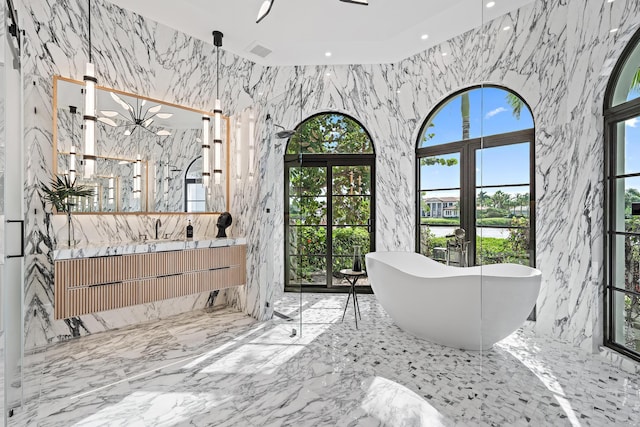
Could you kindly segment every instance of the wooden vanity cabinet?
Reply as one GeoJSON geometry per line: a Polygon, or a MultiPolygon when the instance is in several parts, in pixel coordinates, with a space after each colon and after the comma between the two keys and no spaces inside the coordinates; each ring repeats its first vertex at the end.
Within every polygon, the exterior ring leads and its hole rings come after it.
{"type": "Polygon", "coordinates": [[[100,257],[56,260],[54,267],[55,299],[55,319],[64,319],[89,313],[102,311],[244,285],[246,281],[246,244],[232,246],[100,257]]]}

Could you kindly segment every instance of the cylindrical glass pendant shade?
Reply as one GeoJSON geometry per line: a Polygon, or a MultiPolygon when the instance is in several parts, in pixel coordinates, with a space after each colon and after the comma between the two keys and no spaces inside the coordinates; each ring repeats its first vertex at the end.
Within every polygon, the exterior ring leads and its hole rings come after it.
{"type": "Polygon", "coordinates": [[[108,202],[110,205],[113,204],[114,200],[115,193],[114,184],[115,184],[113,174],[111,174],[108,180],[108,202]]]}
{"type": "Polygon", "coordinates": [[[88,179],[92,177],[95,173],[95,128],[96,124],[95,91],[95,86],[97,82],[95,75],[95,69],[93,63],[87,63],[85,71],[84,80],[85,85],[84,92],[84,112],[83,116],[84,132],[84,143],[85,145],[83,153],[84,167],[84,177],[88,179]]]}
{"type": "Polygon", "coordinates": [[[139,153],[136,157],[136,161],[134,165],[134,176],[133,195],[135,199],[139,199],[141,191],[141,157],[139,153]]]}
{"type": "Polygon", "coordinates": [[[69,165],[69,175],[70,183],[73,185],[75,181],[76,177],[76,151],[75,146],[71,146],[70,152],[69,165]]]}
{"type": "Polygon", "coordinates": [[[239,180],[241,179],[242,171],[242,154],[241,150],[242,144],[242,125],[239,120],[236,125],[236,138],[235,142],[236,152],[236,179],[239,180]]]}
{"type": "Polygon", "coordinates": [[[213,169],[215,184],[221,184],[222,168],[222,131],[221,129],[222,113],[221,103],[219,99],[216,99],[214,109],[214,134],[213,139],[214,147],[213,169]]]}
{"type": "Polygon", "coordinates": [[[202,117],[203,126],[202,149],[203,164],[202,175],[202,183],[204,187],[208,187],[210,183],[211,168],[210,163],[210,144],[209,139],[210,117],[206,116],[202,117]]]}

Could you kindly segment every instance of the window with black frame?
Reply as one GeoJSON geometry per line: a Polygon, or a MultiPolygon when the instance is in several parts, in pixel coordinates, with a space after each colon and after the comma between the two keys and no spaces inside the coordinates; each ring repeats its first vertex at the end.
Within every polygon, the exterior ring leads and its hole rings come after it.
{"type": "MultiPolygon", "coordinates": [[[[311,116],[301,123],[288,141],[285,157],[285,290],[322,291],[348,291],[348,283],[339,271],[353,267],[354,252],[358,247],[362,254],[375,250],[375,157],[373,144],[367,130],[353,118],[343,114],[330,112],[311,116]]],[[[371,291],[366,277],[358,281],[358,286],[365,292],[371,291]]]]}
{"type": "Polygon", "coordinates": [[[606,269],[606,297],[605,304],[607,311],[605,333],[607,345],[635,359],[640,361],[640,33],[638,31],[629,44],[614,69],[605,94],[604,114],[605,118],[605,134],[606,218],[606,244],[607,248],[606,269]]]}
{"type": "Polygon", "coordinates": [[[185,174],[185,183],[184,200],[185,212],[206,212],[206,189],[202,182],[202,158],[200,155],[190,163],[185,174]]]}
{"type": "Polygon", "coordinates": [[[482,86],[466,89],[452,95],[438,105],[424,123],[416,148],[417,191],[416,210],[417,214],[416,247],[418,252],[442,262],[454,262],[458,265],[477,265],[506,262],[535,266],[534,155],[534,126],[532,114],[524,101],[516,94],[504,88],[493,86],[482,86]],[[464,230],[458,246],[466,248],[453,256],[451,243],[458,228],[464,230]]]}

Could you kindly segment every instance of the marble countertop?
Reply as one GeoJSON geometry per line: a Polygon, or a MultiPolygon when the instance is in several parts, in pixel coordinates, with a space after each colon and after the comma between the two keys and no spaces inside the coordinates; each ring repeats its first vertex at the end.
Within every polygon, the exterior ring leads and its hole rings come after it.
{"type": "Polygon", "coordinates": [[[182,250],[189,249],[208,248],[229,246],[246,244],[246,238],[242,237],[229,237],[227,238],[199,238],[191,240],[182,239],[178,240],[167,239],[126,242],[101,243],[93,245],[87,245],[72,247],[60,247],[54,250],[53,259],[58,260],[121,255],[182,250]]]}

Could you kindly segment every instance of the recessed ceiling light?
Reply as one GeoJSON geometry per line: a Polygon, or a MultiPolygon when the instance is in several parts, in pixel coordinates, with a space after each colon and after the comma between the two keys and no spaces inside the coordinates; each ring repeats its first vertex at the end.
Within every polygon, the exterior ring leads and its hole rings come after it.
{"type": "Polygon", "coordinates": [[[263,94],[263,92],[258,92],[258,96],[262,96],[263,94]]]}
{"type": "Polygon", "coordinates": [[[325,52],[325,56],[328,57],[329,57],[333,54],[330,52],[325,52]]]}
{"type": "Polygon", "coordinates": [[[618,28],[614,28],[610,30],[610,33],[614,33],[618,31],[618,28]]]}
{"type": "Polygon", "coordinates": [[[397,92],[396,93],[400,94],[401,92],[401,90],[399,89],[395,91],[397,92]]]}
{"type": "Polygon", "coordinates": [[[615,0],[607,0],[607,3],[611,3],[615,0]]]}
{"type": "Polygon", "coordinates": [[[423,34],[421,37],[422,40],[424,40],[428,39],[429,35],[428,37],[428,34],[423,34]]]}
{"type": "Polygon", "coordinates": [[[443,56],[447,56],[447,52],[443,52],[442,55],[443,56]]]}
{"type": "Polygon", "coordinates": [[[507,31],[511,29],[511,27],[509,26],[505,26],[503,29],[503,31],[507,31]]]}
{"type": "Polygon", "coordinates": [[[488,8],[494,7],[495,5],[495,1],[491,1],[487,3],[486,6],[488,8]]]}
{"type": "Polygon", "coordinates": [[[328,72],[327,71],[326,76],[331,76],[331,74],[332,73],[328,72]]]}

